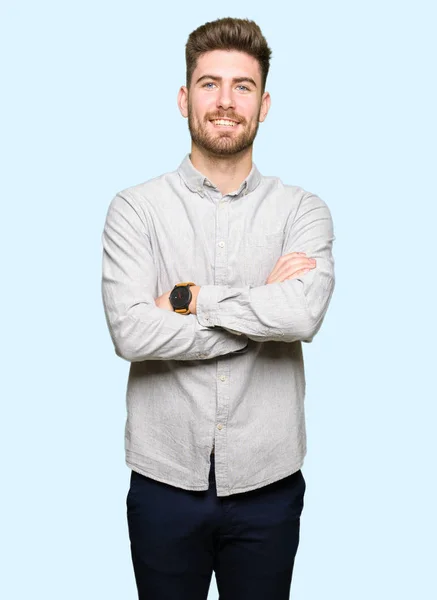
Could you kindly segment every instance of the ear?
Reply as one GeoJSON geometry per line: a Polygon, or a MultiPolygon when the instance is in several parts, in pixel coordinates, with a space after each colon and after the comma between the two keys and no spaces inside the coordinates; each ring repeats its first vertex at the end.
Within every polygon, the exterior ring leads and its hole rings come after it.
{"type": "Polygon", "coordinates": [[[271,104],[271,97],[269,93],[270,92],[265,92],[262,99],[260,113],[259,118],[259,122],[263,122],[266,118],[270,108],[271,104]]]}
{"type": "Polygon", "coordinates": [[[181,113],[184,118],[188,118],[188,94],[189,94],[188,90],[186,86],[181,86],[181,87],[178,93],[178,97],[177,100],[179,109],[181,113]]]}

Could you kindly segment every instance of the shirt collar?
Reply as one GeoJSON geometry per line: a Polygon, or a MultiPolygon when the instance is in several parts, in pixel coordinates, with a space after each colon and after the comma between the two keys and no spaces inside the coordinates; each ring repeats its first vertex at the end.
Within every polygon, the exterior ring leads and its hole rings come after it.
{"type": "MultiPolygon", "coordinates": [[[[204,197],[206,189],[209,187],[216,189],[212,182],[192,165],[190,154],[187,154],[181,163],[178,168],[178,172],[186,185],[192,192],[200,193],[204,197]]],[[[249,174],[237,190],[227,195],[237,196],[244,192],[245,195],[255,190],[261,181],[262,176],[254,163],[252,163],[252,168],[249,174]]]]}

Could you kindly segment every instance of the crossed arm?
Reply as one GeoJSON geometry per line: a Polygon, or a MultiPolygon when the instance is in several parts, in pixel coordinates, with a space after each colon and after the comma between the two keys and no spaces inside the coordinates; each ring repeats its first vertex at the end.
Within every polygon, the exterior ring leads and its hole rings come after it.
{"type": "Polygon", "coordinates": [[[323,321],[334,287],[334,263],[332,255],[333,229],[329,209],[321,199],[311,194],[304,196],[293,220],[287,228],[284,245],[284,255],[278,262],[269,278],[270,282],[258,287],[195,286],[191,315],[180,315],[165,307],[170,291],[157,298],[155,293],[157,278],[148,232],[134,199],[126,194],[116,194],[109,208],[102,237],[103,249],[102,294],[106,319],[116,354],[131,362],[147,360],[191,360],[211,358],[244,350],[248,338],[258,341],[311,341],[323,321]],[[296,269],[298,261],[294,255],[294,276],[290,279],[280,279],[290,273],[291,255],[298,250],[305,252],[316,260],[317,266],[304,273],[296,269]]]}
{"type": "MultiPolygon", "coordinates": [[[[266,284],[285,281],[285,280],[295,278],[308,272],[316,266],[316,259],[307,258],[305,252],[294,252],[281,256],[278,260],[272,272],[267,279],[266,284]]],[[[155,304],[161,309],[165,310],[174,311],[169,299],[171,289],[160,296],[155,300],[155,304]]],[[[189,287],[192,295],[192,299],[189,305],[189,310],[191,314],[197,314],[197,297],[200,290],[200,286],[195,285],[189,287]]]]}

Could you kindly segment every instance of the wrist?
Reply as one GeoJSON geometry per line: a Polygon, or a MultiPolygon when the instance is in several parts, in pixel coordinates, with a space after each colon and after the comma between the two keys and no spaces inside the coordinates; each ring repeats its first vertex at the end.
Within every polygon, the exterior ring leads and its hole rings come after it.
{"type": "Polygon", "coordinates": [[[171,306],[174,311],[182,315],[191,313],[190,308],[192,305],[193,294],[192,291],[195,286],[194,282],[181,282],[176,284],[172,290],[169,293],[168,299],[171,306]]]}
{"type": "Polygon", "coordinates": [[[197,314],[197,297],[200,290],[200,286],[191,286],[190,289],[192,296],[192,297],[191,301],[189,305],[189,309],[190,313],[195,314],[197,314]]]}

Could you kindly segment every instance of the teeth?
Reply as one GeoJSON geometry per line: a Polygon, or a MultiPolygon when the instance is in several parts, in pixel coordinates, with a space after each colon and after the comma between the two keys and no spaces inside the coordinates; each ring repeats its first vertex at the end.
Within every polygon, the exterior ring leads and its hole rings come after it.
{"type": "Polygon", "coordinates": [[[231,126],[235,126],[236,124],[236,123],[232,121],[222,120],[224,119],[220,119],[218,120],[213,120],[214,124],[219,125],[231,126]]]}

